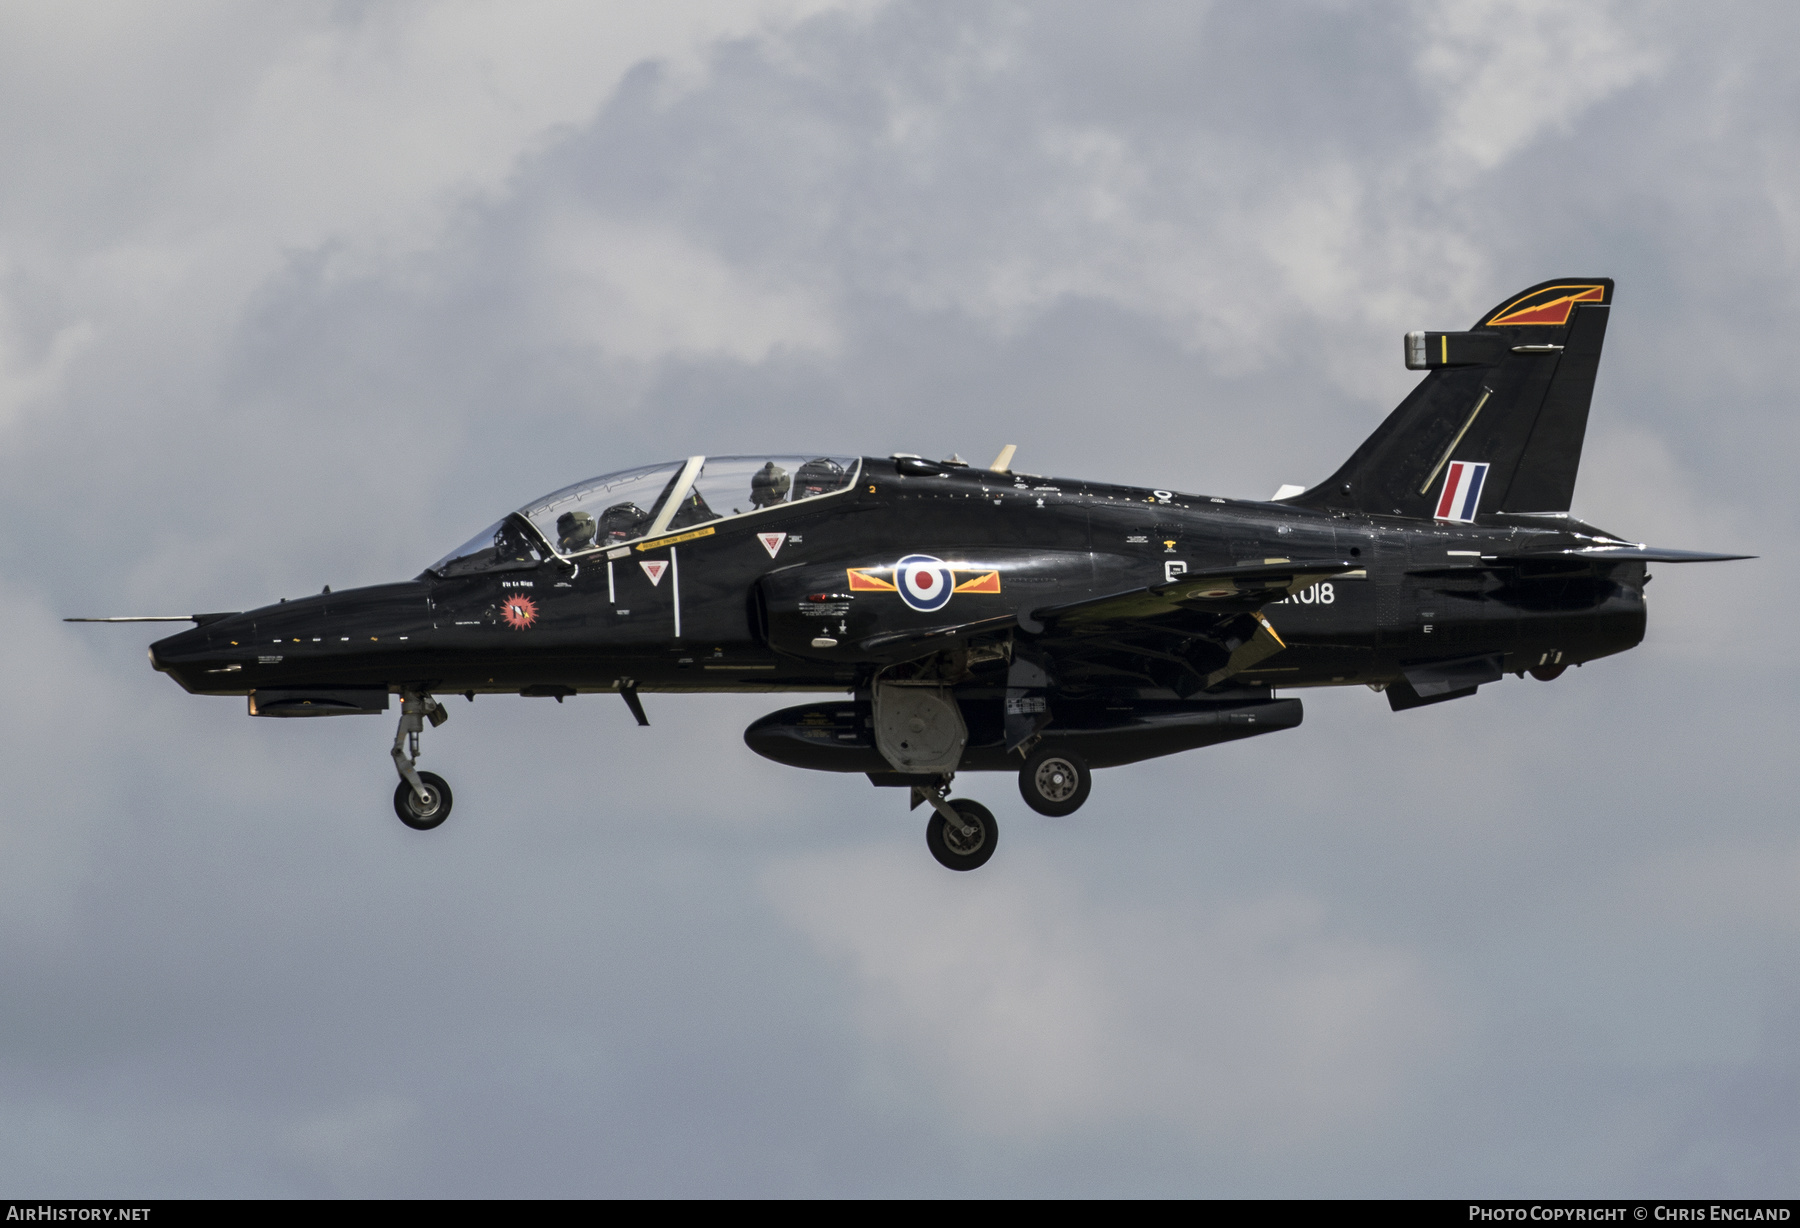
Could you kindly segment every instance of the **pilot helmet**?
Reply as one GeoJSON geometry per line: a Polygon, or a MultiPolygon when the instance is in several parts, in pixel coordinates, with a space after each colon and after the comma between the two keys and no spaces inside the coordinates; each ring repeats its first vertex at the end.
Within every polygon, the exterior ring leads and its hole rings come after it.
{"type": "Polygon", "coordinates": [[[533,543],[533,538],[510,518],[496,530],[493,538],[497,562],[532,562],[537,560],[539,552],[533,543]]]}
{"type": "Polygon", "coordinates": [[[800,488],[796,498],[805,498],[827,493],[840,487],[846,471],[830,458],[816,458],[806,462],[800,466],[795,481],[800,488]]]}
{"type": "Polygon", "coordinates": [[[607,508],[601,513],[600,526],[607,540],[617,542],[636,536],[649,515],[634,503],[628,501],[607,508]]]}
{"type": "Polygon", "coordinates": [[[753,507],[760,508],[776,505],[784,501],[789,493],[791,483],[787,471],[770,460],[752,476],[750,497],[753,507]]]}
{"type": "Polygon", "coordinates": [[[592,545],[595,529],[595,522],[589,513],[582,511],[568,511],[559,516],[556,523],[559,550],[566,553],[582,550],[592,545]]]}

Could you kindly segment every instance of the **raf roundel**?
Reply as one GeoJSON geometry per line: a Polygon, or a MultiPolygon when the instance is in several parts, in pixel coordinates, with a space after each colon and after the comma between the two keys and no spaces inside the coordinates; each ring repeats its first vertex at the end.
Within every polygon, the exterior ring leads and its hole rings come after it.
{"type": "Polygon", "coordinates": [[[940,559],[928,555],[914,554],[902,558],[896,567],[896,585],[904,602],[915,611],[930,612],[940,609],[948,602],[954,590],[953,574],[949,566],[940,559]]]}

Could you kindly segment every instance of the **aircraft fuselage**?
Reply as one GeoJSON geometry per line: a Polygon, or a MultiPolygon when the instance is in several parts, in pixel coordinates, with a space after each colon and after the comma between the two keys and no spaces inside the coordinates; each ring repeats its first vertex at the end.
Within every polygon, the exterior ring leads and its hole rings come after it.
{"type": "MultiPolygon", "coordinates": [[[[195,694],[229,695],[303,687],[378,687],[425,692],[558,695],[617,690],[625,679],[645,691],[855,691],[895,657],[875,640],[900,636],[903,654],[918,655],[918,632],[990,621],[1018,643],[1030,644],[1033,613],[1249,561],[1329,557],[1360,562],[1360,569],[1312,584],[1263,611],[1286,648],[1229,679],[1232,690],[1392,683],[1413,660],[1496,654],[1506,672],[1578,663],[1631,648],[1643,638],[1645,564],[1635,561],[1556,560],[1499,569],[1482,558],[1590,544],[1607,536],[1568,517],[1484,516],[1472,524],[1422,522],[957,467],[908,474],[895,459],[864,458],[857,484],[842,493],[678,531],[574,563],[554,559],[529,567],[323,593],[216,618],[152,646],[153,663],[195,694]],[[937,609],[918,609],[898,592],[855,581],[917,554],[944,561],[955,582],[937,609]]],[[[1158,692],[1185,699],[1201,693],[1203,676],[1179,649],[1160,665],[1093,645],[1064,659],[1056,683],[1063,690],[1158,692]]],[[[1160,629],[1179,638],[1178,613],[1160,629]]]]}

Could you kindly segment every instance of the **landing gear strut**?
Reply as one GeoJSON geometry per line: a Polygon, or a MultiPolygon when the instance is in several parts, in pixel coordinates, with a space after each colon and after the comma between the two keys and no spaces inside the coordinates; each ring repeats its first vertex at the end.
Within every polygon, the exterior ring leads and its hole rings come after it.
{"type": "Polygon", "coordinates": [[[927,844],[934,858],[947,868],[959,871],[973,870],[986,863],[994,852],[997,842],[997,825],[992,813],[979,803],[969,799],[948,800],[945,796],[946,784],[940,783],[927,787],[916,787],[916,793],[933,806],[934,814],[928,821],[927,844]]]}
{"type": "Polygon", "coordinates": [[[435,773],[418,771],[415,764],[420,753],[419,739],[426,720],[435,728],[448,720],[447,711],[431,695],[403,692],[402,713],[391,753],[401,780],[394,797],[395,812],[404,824],[416,830],[430,830],[444,822],[452,809],[452,793],[446,781],[435,773]]]}

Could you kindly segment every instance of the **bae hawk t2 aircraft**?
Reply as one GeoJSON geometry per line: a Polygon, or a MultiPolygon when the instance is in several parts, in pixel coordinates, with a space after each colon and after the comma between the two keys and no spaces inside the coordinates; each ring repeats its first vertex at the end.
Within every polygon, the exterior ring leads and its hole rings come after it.
{"type": "Polygon", "coordinates": [[[948,794],[961,773],[1014,772],[1026,804],[1042,815],[1071,815],[1088,800],[1093,771],[1299,726],[1303,687],[1368,686],[1397,712],[1468,697],[1510,673],[1551,682],[1569,667],[1632,648],[1645,636],[1647,566],[1749,557],[1646,547],[1568,515],[1614,287],[1609,278],[1548,280],[1506,300],[1466,331],[1408,333],[1405,365],[1426,375],[1380,426],[1326,481],[1258,502],[1030,474],[1014,470],[1010,446],[986,469],[910,455],[700,456],[616,472],[565,487],[509,514],[407,581],[186,618],[197,626],[154,643],[151,662],[193,694],[246,696],[253,717],[384,713],[398,696],[395,811],[410,828],[431,830],[451,814],[452,790],[440,775],[417,768],[421,732],[448,719],[444,696],[618,694],[643,726],[645,692],[797,692],[818,697],[758,719],[743,735],[754,752],[791,767],[858,774],[929,807],[927,846],[945,867],[973,870],[994,854],[998,825],[980,802],[948,794]]]}

